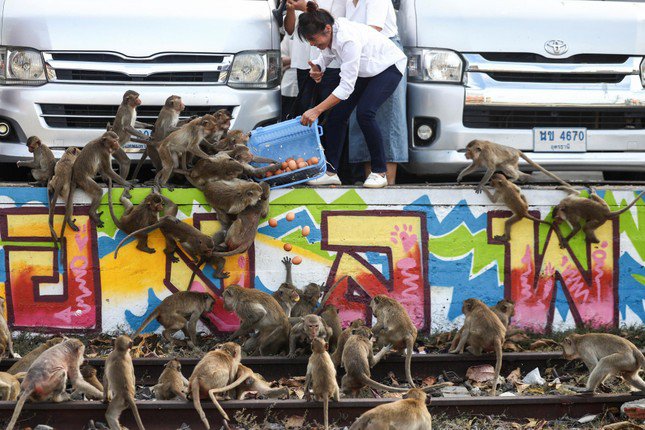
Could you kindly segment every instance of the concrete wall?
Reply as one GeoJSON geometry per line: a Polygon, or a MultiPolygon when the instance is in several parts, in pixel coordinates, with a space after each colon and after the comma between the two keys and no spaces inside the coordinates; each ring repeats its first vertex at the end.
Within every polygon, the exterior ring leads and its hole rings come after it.
{"type": "MultiPolygon", "coordinates": [[[[378,190],[348,189],[290,189],[273,191],[269,217],[278,221],[277,227],[268,226],[268,219],[261,222],[254,247],[245,254],[227,258],[226,269],[231,276],[223,281],[213,279],[211,266],[199,270],[192,290],[207,290],[219,296],[224,286],[235,283],[267,291],[273,290],[285,279],[282,258],[300,256],[303,263],[294,267],[294,282],[298,287],[310,282],[332,282],[348,274],[329,300],[340,308],[345,322],[360,316],[371,318],[366,305],[373,294],[388,293],[405,306],[420,330],[446,330],[462,322],[461,303],[467,297],[477,297],[491,305],[503,297],[516,301],[515,324],[540,331],[557,330],[587,323],[599,325],[642,324],[645,320],[645,202],[642,198],[636,207],[598,229],[600,244],[588,246],[581,232],[562,250],[551,228],[525,219],[513,227],[511,241],[504,243],[494,240],[510,213],[502,206],[491,205],[485,196],[475,194],[472,189],[419,187],[378,190]],[[306,238],[300,233],[303,226],[310,226],[311,232],[306,238]],[[290,212],[296,216],[291,222],[285,218],[290,212]],[[293,246],[289,253],[284,250],[285,243],[293,246]]],[[[191,271],[189,258],[180,251],[178,263],[168,260],[163,252],[164,240],[158,231],[151,235],[149,243],[157,252],[151,255],[138,251],[132,242],[123,247],[115,260],[114,249],[126,234],[116,229],[103,205],[105,227],[97,228],[87,220],[87,200],[81,195],[74,210],[81,232],[67,231],[61,252],[54,251],[49,235],[45,190],[32,188],[0,188],[0,293],[6,296],[8,323],[16,330],[55,332],[87,332],[135,329],[147,314],[167,295],[187,288],[191,271]]],[[[198,190],[179,189],[167,195],[180,205],[179,217],[208,233],[218,230],[219,224],[198,190]]],[[[549,219],[552,206],[565,196],[561,191],[527,188],[524,192],[536,216],[549,219]]],[[[235,316],[223,311],[220,300],[201,328],[221,332],[232,331],[238,322],[235,316]]],[[[612,208],[623,207],[635,197],[635,190],[603,190],[599,192],[612,208]]],[[[132,193],[137,203],[149,192],[139,188],[132,193]]],[[[55,222],[60,227],[62,206],[55,222]]],[[[156,321],[148,330],[157,329],[156,321]]]]}

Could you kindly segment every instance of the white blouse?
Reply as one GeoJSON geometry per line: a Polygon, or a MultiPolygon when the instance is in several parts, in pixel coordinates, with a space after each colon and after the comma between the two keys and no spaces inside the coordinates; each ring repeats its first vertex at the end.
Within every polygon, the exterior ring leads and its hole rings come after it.
{"type": "Polygon", "coordinates": [[[396,19],[396,14],[391,0],[358,0],[356,5],[354,5],[354,0],[347,0],[346,5],[345,17],[354,22],[362,23],[371,26],[375,26],[381,28],[381,33],[390,38],[398,35],[398,29],[396,19]]]}
{"type": "Polygon", "coordinates": [[[331,45],[322,51],[320,55],[313,63],[319,66],[323,72],[336,58],[340,63],[340,75],[341,81],[339,85],[332,93],[341,100],[346,99],[353,93],[357,77],[374,77],[393,65],[404,75],[408,57],[387,37],[364,24],[352,22],[345,18],[337,18],[333,26],[333,33],[331,45]]]}

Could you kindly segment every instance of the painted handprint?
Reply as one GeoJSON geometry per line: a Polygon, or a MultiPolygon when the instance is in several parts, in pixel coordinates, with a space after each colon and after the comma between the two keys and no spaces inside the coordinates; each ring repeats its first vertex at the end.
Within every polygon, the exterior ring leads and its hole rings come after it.
{"type": "Polygon", "coordinates": [[[398,244],[400,240],[404,250],[407,254],[417,243],[418,239],[417,235],[413,233],[413,226],[404,224],[402,230],[399,226],[395,226],[394,229],[391,233],[390,241],[394,244],[398,244]]]}

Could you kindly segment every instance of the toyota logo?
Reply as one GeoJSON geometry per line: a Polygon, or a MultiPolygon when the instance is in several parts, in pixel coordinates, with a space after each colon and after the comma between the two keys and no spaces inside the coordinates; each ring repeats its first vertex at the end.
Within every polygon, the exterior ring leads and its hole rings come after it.
{"type": "Polygon", "coordinates": [[[549,40],[544,44],[545,51],[553,55],[561,55],[565,54],[568,50],[568,46],[564,41],[560,40],[549,40]]]}

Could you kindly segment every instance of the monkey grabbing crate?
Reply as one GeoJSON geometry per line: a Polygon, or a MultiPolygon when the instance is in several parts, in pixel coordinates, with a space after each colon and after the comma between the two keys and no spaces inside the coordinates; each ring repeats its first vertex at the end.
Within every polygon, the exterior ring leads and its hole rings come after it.
{"type": "Polygon", "coordinates": [[[248,144],[250,151],[255,155],[273,159],[279,162],[285,162],[290,158],[295,160],[299,158],[306,160],[317,159],[317,163],[288,172],[284,172],[256,180],[267,182],[271,188],[280,188],[305,182],[318,178],[326,173],[326,161],[320,139],[323,133],[322,128],[316,121],[310,126],[303,126],[300,122],[300,117],[277,124],[258,128],[252,131],[248,144]]]}

